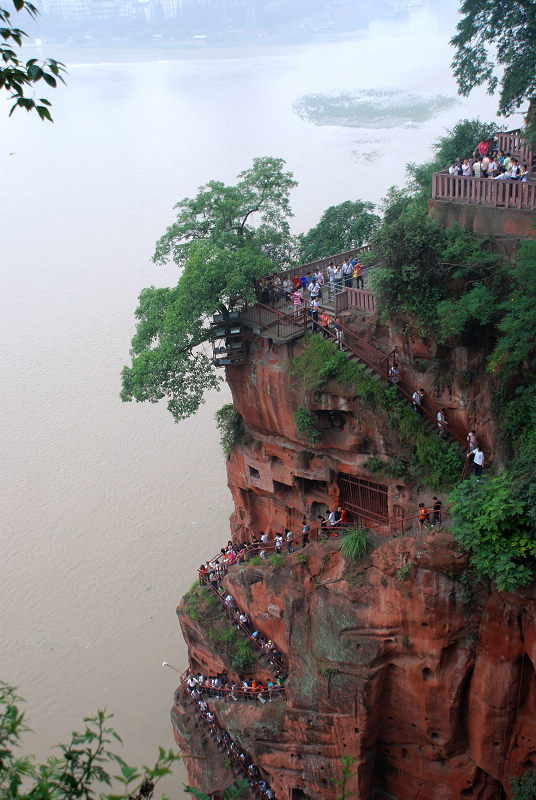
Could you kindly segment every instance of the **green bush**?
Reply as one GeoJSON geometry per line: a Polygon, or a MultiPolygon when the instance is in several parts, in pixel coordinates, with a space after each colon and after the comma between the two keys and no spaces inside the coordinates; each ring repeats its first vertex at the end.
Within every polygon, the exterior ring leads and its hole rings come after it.
{"type": "Polygon", "coordinates": [[[407,580],[410,575],[411,569],[413,565],[411,564],[406,564],[397,570],[397,577],[398,581],[403,581],[407,580]]]}
{"type": "Polygon", "coordinates": [[[321,437],[321,433],[319,429],[317,419],[314,413],[302,406],[298,406],[297,410],[293,415],[297,433],[301,437],[307,439],[310,445],[317,444],[321,437]]]}
{"type": "Polygon", "coordinates": [[[344,536],[339,545],[339,549],[345,559],[350,561],[355,560],[360,560],[365,557],[367,552],[374,544],[372,539],[363,528],[359,528],[350,531],[344,536]]]}
{"type": "Polygon", "coordinates": [[[308,554],[302,551],[297,553],[295,558],[296,562],[297,563],[301,565],[306,565],[308,561],[308,554]]]}
{"type": "Polygon", "coordinates": [[[232,403],[223,405],[216,413],[215,416],[216,425],[220,432],[220,443],[227,458],[231,455],[234,445],[240,442],[243,432],[242,420],[232,403]]]}
{"type": "Polygon", "coordinates": [[[233,669],[247,672],[253,668],[255,664],[255,656],[251,645],[249,641],[245,639],[237,639],[236,644],[236,650],[231,662],[233,669]]]}
{"type": "Polygon", "coordinates": [[[210,628],[208,632],[209,637],[214,643],[228,644],[232,643],[236,638],[236,630],[231,627],[227,627],[223,629],[210,628]]]}
{"type": "Polygon", "coordinates": [[[282,554],[272,554],[268,559],[269,564],[275,569],[279,569],[281,567],[286,563],[286,556],[282,554]]]}
{"type": "Polygon", "coordinates": [[[512,791],[511,800],[536,800],[536,770],[534,769],[525,772],[522,776],[511,777],[511,787],[512,791]]]}
{"type": "Polygon", "coordinates": [[[264,563],[263,559],[258,556],[254,556],[249,559],[249,565],[254,566],[259,566],[263,564],[264,563]]]}
{"type": "Polygon", "coordinates": [[[402,478],[406,477],[408,472],[407,467],[401,459],[397,456],[392,457],[387,461],[383,461],[373,455],[365,461],[363,466],[372,474],[383,475],[393,478],[402,478]]]}
{"type": "Polygon", "coordinates": [[[533,576],[533,566],[536,553],[536,540],[532,536],[524,504],[517,495],[514,478],[507,470],[495,477],[483,476],[479,478],[473,477],[455,487],[449,498],[453,523],[452,533],[461,547],[470,553],[470,561],[479,576],[491,578],[499,591],[513,591],[530,583],[533,576]]]}

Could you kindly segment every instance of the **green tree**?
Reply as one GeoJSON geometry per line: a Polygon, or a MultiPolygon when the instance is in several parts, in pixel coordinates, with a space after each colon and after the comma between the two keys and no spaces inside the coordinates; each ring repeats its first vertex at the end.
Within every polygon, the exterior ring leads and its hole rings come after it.
{"type": "MultiPolygon", "coordinates": [[[[28,91],[41,81],[50,87],[56,88],[58,81],[64,82],[62,75],[65,71],[64,64],[53,59],[48,59],[42,62],[37,59],[32,58],[24,62],[21,57],[20,49],[27,34],[13,23],[12,11],[5,8],[0,8],[0,34],[1,38],[0,49],[0,89],[4,90],[13,101],[10,116],[16,108],[23,108],[29,111],[35,110],[41,119],[52,121],[49,108],[51,104],[46,98],[30,96],[28,91]]],[[[39,12],[32,3],[25,0],[12,0],[15,12],[25,11],[31,18],[35,18],[39,12]]]]}
{"type": "Polygon", "coordinates": [[[526,101],[532,102],[536,94],[536,6],[532,0],[504,0],[500,3],[490,0],[463,0],[460,10],[461,18],[457,26],[457,34],[450,40],[456,52],[451,66],[461,94],[467,96],[474,87],[486,84],[491,95],[500,83],[498,113],[508,116],[513,113],[526,101]]]}
{"type": "Polygon", "coordinates": [[[375,207],[373,203],[359,200],[344,202],[336,206],[329,207],[323,214],[318,224],[306,233],[299,236],[300,250],[300,261],[308,262],[360,246],[367,242],[380,223],[380,217],[373,213],[375,207]]]}
{"type": "Polygon", "coordinates": [[[534,358],[536,347],[536,241],[528,241],[521,247],[516,265],[511,275],[512,284],[500,309],[504,315],[499,325],[501,335],[492,354],[490,362],[492,371],[509,377],[517,372],[525,377],[534,367],[534,358]]]}
{"type": "Polygon", "coordinates": [[[400,212],[389,217],[390,222],[385,222],[373,238],[372,245],[380,266],[371,274],[371,281],[377,296],[377,302],[384,319],[393,318],[401,320],[408,314],[422,331],[428,331],[436,327],[437,303],[446,297],[445,280],[448,274],[448,268],[444,266],[441,255],[447,240],[447,233],[436,221],[429,217],[419,203],[411,202],[401,208],[401,197],[395,196],[394,200],[400,212]]]}
{"type": "Polygon", "coordinates": [[[453,128],[447,131],[446,135],[439,138],[433,145],[436,161],[440,164],[439,169],[446,169],[455,158],[471,157],[477,145],[481,139],[487,140],[493,136],[498,127],[495,122],[486,123],[477,118],[459,120],[453,128]]]}
{"type": "Polygon", "coordinates": [[[172,259],[182,271],[176,287],[157,289],[153,287],[142,290],[136,311],[137,329],[131,345],[132,364],[122,369],[122,401],[158,401],[166,397],[168,408],[176,421],[186,418],[198,409],[207,390],[218,387],[219,382],[210,355],[202,346],[211,338],[207,322],[215,312],[228,313],[229,309],[242,307],[246,302],[255,302],[254,283],[256,279],[282,267],[292,247],[288,219],[291,215],[289,193],[296,184],[290,173],[285,171],[283,159],[266,157],[254,159],[253,166],[239,175],[239,181],[233,187],[214,180],[201,187],[195,198],[186,198],[177,204],[177,218],[156,245],[154,261],[160,264],[172,259]]]}

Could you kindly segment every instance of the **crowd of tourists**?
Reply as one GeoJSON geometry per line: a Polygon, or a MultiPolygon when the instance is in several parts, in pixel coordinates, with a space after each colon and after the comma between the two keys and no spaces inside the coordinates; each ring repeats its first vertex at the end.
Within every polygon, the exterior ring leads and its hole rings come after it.
{"type": "Polygon", "coordinates": [[[191,673],[186,682],[191,696],[200,700],[201,708],[207,708],[203,704],[202,697],[214,697],[219,699],[236,701],[241,700],[263,704],[277,698],[281,698],[285,696],[282,677],[278,674],[276,678],[263,681],[257,678],[249,679],[231,680],[225,672],[214,676],[205,677],[202,673],[195,675],[191,673]]]}
{"type": "Polygon", "coordinates": [[[226,753],[236,771],[244,775],[248,782],[250,790],[254,795],[262,800],[271,800],[275,799],[275,793],[263,776],[260,770],[250,757],[232,738],[228,732],[217,720],[205,701],[196,695],[188,694],[198,716],[204,723],[219,748],[226,753]]]}
{"type": "Polygon", "coordinates": [[[331,260],[325,271],[320,268],[291,276],[285,272],[281,275],[276,274],[263,278],[259,281],[260,301],[266,305],[276,305],[284,299],[293,308],[299,308],[307,301],[311,309],[318,309],[323,300],[346,288],[364,289],[363,264],[354,257],[344,259],[338,264],[331,260]]]}
{"type": "Polygon", "coordinates": [[[520,163],[519,159],[509,153],[499,149],[497,141],[481,139],[473,153],[465,158],[459,157],[452,161],[448,171],[450,176],[474,177],[501,180],[510,180],[526,182],[530,172],[529,165],[525,162],[520,163]]]}

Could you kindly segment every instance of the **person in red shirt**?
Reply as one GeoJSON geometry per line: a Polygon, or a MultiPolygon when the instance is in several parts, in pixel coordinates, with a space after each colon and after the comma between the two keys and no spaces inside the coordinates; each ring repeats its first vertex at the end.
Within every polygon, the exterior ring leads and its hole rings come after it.
{"type": "Polygon", "coordinates": [[[340,523],[341,527],[347,527],[350,521],[350,517],[349,513],[346,509],[339,507],[338,510],[340,513],[340,523]]]}

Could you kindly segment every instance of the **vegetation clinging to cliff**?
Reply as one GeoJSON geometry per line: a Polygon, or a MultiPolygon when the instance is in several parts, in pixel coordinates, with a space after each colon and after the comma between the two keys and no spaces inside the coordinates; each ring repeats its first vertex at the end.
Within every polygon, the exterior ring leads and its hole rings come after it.
{"type": "MultiPolygon", "coordinates": [[[[414,413],[408,401],[400,396],[396,387],[384,383],[366,372],[364,366],[352,359],[344,352],[338,351],[334,343],[317,335],[310,335],[305,338],[303,353],[289,361],[289,370],[307,392],[324,390],[329,380],[333,380],[346,392],[353,392],[365,406],[378,416],[398,440],[401,452],[397,459],[398,472],[410,484],[425,486],[435,491],[441,488],[450,488],[460,475],[462,464],[458,448],[455,444],[448,445],[435,434],[428,431],[420,417],[414,413]]],[[[374,459],[374,471],[380,472],[382,461],[374,459]]],[[[385,464],[384,474],[389,474],[389,465],[385,464]]]]}
{"type": "Polygon", "coordinates": [[[215,414],[215,421],[220,433],[220,443],[226,457],[229,458],[235,444],[239,443],[243,435],[243,430],[242,419],[232,403],[228,403],[221,407],[215,414]]]}
{"type": "Polygon", "coordinates": [[[536,540],[532,537],[525,506],[512,490],[512,476],[507,470],[496,476],[473,477],[455,487],[450,496],[453,525],[452,532],[459,544],[470,553],[471,562],[479,575],[488,577],[494,581],[499,591],[513,591],[531,582],[533,574],[533,560],[536,555],[536,540]]]}

